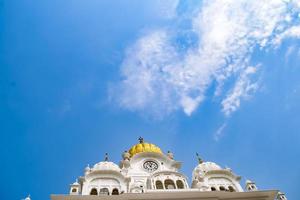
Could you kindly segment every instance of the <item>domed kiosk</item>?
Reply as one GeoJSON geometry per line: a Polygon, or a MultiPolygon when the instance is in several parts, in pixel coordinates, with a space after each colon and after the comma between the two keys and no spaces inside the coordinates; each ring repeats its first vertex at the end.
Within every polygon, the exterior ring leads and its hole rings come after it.
{"type": "Polygon", "coordinates": [[[241,177],[234,174],[230,168],[226,168],[224,169],[220,167],[220,166],[213,162],[205,162],[201,159],[199,157],[197,153],[199,163],[195,168],[192,175],[193,179],[192,184],[192,188],[197,188],[202,191],[218,191],[243,192],[243,190],[239,182],[240,182],[241,177]]]}
{"type": "MultiPolygon", "coordinates": [[[[112,162],[108,161],[108,156],[106,153],[105,157],[105,160],[97,163],[91,168],[88,165],[85,169],[85,175],[79,179],[82,186],[81,188],[80,186],[82,196],[83,195],[108,195],[113,194],[111,195],[123,193],[126,189],[126,178],[122,172],[122,171],[118,165],[112,162]]],[[[71,192],[72,190],[72,186],[74,189],[74,183],[71,187],[71,192]]]]}
{"type": "Polygon", "coordinates": [[[241,177],[234,174],[230,168],[223,168],[219,165],[213,162],[204,162],[197,153],[198,160],[198,164],[194,169],[192,175],[191,188],[188,183],[188,179],[184,174],[180,172],[181,162],[175,160],[172,152],[164,153],[157,145],[146,142],[140,136],[139,143],[134,145],[122,153],[122,159],[119,164],[109,161],[108,154],[105,154],[104,160],[95,164],[91,167],[88,165],[84,170],[84,176],[79,177],[74,183],[70,185],[70,191],[68,195],[51,195],[51,200],[88,200],[113,199],[151,199],[156,200],[160,199],[171,200],[176,199],[180,200],[189,199],[199,199],[204,200],[209,199],[228,200],[232,199],[247,200],[247,199],[274,200],[275,198],[286,199],[283,193],[279,194],[277,190],[268,190],[266,191],[258,190],[254,182],[247,181],[246,186],[246,191],[244,191],[240,184],[241,177]]]}

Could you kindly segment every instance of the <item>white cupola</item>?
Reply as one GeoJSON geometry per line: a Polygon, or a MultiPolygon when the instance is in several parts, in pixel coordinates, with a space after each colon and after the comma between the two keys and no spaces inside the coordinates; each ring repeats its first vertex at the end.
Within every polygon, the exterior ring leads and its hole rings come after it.
{"type": "Polygon", "coordinates": [[[200,158],[198,154],[196,154],[198,159],[199,164],[197,165],[193,171],[192,178],[193,176],[192,187],[192,188],[196,188],[200,190],[201,191],[224,191],[233,192],[237,191],[239,192],[243,191],[242,187],[241,187],[239,182],[241,178],[241,177],[234,174],[230,168],[226,168],[224,169],[217,164],[213,162],[205,162],[200,158]]]}
{"type": "Polygon", "coordinates": [[[287,200],[287,199],[284,193],[280,192],[278,192],[277,199],[278,200],[287,200]]]}
{"type": "Polygon", "coordinates": [[[72,184],[70,186],[70,195],[76,195],[80,194],[80,188],[81,188],[79,183],[78,182],[77,178],[76,181],[72,184]]]}
{"type": "Polygon", "coordinates": [[[258,189],[255,183],[256,182],[254,182],[250,180],[246,180],[246,186],[245,186],[247,191],[257,191],[258,189]]]}
{"type": "Polygon", "coordinates": [[[106,152],[104,161],[99,162],[94,165],[90,168],[89,166],[85,168],[85,175],[82,179],[82,195],[112,195],[121,193],[126,191],[126,184],[125,177],[122,172],[122,171],[118,165],[113,162],[109,161],[108,156],[106,152]]]}

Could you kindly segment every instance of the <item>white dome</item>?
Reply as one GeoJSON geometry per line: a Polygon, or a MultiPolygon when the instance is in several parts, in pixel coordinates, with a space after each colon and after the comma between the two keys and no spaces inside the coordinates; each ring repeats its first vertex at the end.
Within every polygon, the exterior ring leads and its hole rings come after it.
{"type": "Polygon", "coordinates": [[[90,167],[88,165],[85,169],[86,172],[90,171],[90,167]]]}
{"type": "Polygon", "coordinates": [[[248,179],[246,181],[246,185],[252,184],[256,184],[254,182],[248,179]]]}
{"type": "Polygon", "coordinates": [[[78,182],[77,178],[76,181],[72,184],[73,186],[78,185],[80,185],[78,182]]]}
{"type": "Polygon", "coordinates": [[[122,170],[119,167],[119,166],[112,162],[107,161],[103,161],[103,162],[96,163],[93,167],[92,170],[107,171],[116,171],[120,172],[122,170]]]}
{"type": "Polygon", "coordinates": [[[204,172],[204,173],[208,171],[217,170],[221,170],[222,168],[220,166],[213,162],[204,162],[200,164],[194,169],[195,173],[196,171],[199,172],[204,172]]]}

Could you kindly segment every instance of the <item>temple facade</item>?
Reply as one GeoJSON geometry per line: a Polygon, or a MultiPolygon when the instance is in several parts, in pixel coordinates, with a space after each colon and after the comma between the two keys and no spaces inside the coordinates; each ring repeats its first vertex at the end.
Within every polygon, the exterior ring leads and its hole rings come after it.
{"type": "Polygon", "coordinates": [[[139,143],[133,146],[122,154],[122,159],[118,165],[108,160],[108,155],[106,154],[104,161],[99,162],[92,166],[87,166],[84,170],[84,175],[79,177],[70,187],[69,195],[51,195],[51,200],[71,200],[124,199],[219,199],[242,199],[279,200],[287,200],[286,196],[277,190],[259,190],[253,181],[247,180],[243,188],[240,183],[241,177],[237,175],[229,168],[224,168],[213,162],[205,162],[197,154],[199,163],[194,169],[192,173],[192,180],[190,184],[187,178],[184,174],[180,172],[181,162],[175,160],[173,155],[169,150],[165,155],[160,148],[153,144],[145,142],[142,138],[139,138],[139,143]]]}

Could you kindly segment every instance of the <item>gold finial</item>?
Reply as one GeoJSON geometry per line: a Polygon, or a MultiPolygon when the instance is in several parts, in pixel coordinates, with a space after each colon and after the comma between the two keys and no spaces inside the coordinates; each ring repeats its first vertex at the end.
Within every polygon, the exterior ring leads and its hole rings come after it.
{"type": "Polygon", "coordinates": [[[144,143],[144,139],[140,136],[138,140],[139,140],[140,143],[144,143]]]}
{"type": "Polygon", "coordinates": [[[203,161],[200,157],[198,153],[196,153],[196,154],[199,164],[203,163],[203,161]]]}
{"type": "Polygon", "coordinates": [[[105,161],[108,161],[109,160],[108,155],[108,153],[105,153],[105,161]]]}

